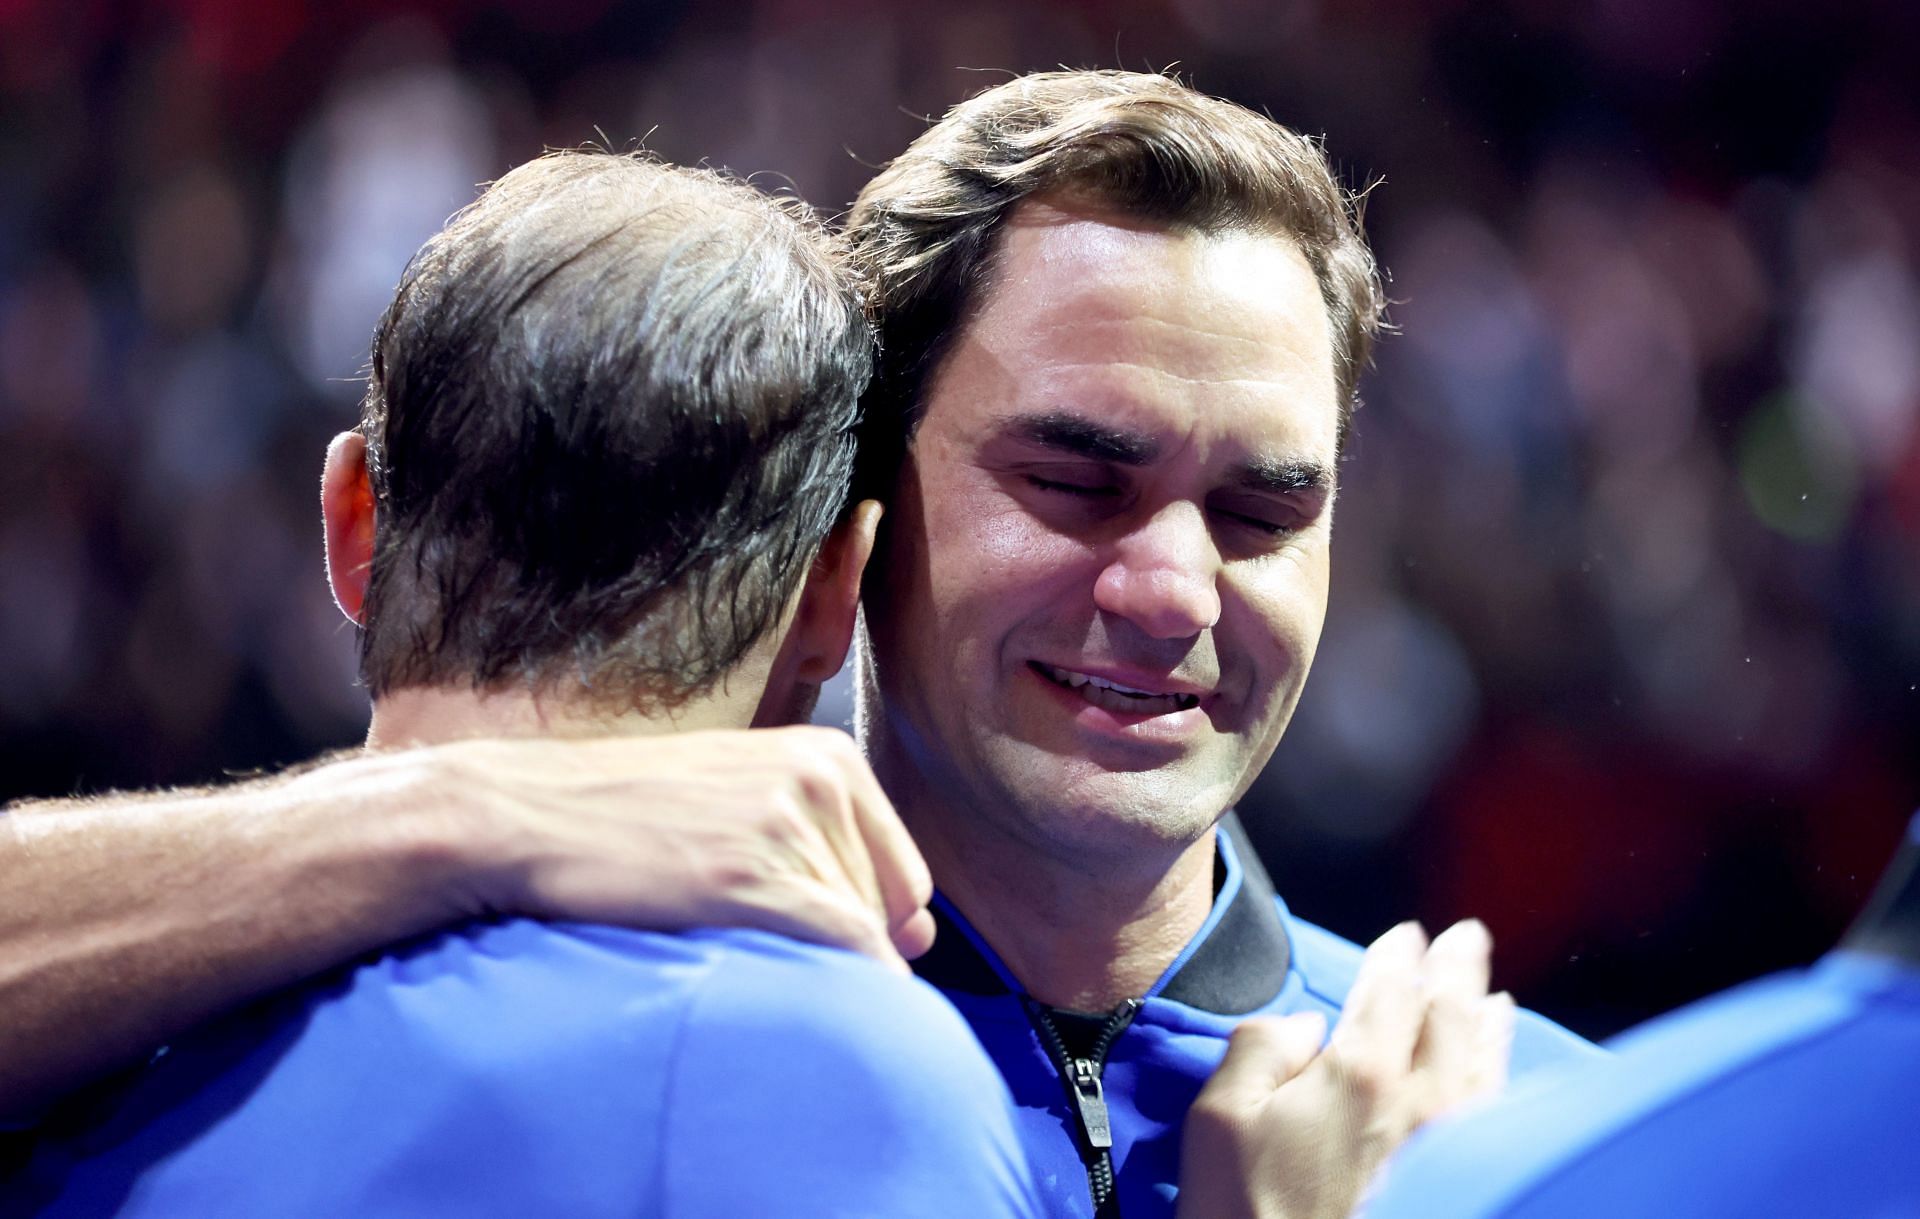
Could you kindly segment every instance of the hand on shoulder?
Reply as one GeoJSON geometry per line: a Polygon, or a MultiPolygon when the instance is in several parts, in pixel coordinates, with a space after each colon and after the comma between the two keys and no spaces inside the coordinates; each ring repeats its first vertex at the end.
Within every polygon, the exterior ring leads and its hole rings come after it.
{"type": "Polygon", "coordinates": [[[499,912],[669,930],[706,925],[752,927],[863,951],[899,968],[932,943],[931,876],[851,737],[835,729],[803,726],[636,737],[476,739],[354,758],[350,775],[319,768],[294,783],[357,792],[359,797],[423,802],[433,811],[437,837],[459,860],[448,881],[449,918],[499,912]]]}

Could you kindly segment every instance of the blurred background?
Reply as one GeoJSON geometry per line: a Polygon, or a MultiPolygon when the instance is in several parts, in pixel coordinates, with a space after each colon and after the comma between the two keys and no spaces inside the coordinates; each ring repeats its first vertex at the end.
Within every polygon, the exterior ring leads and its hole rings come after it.
{"type": "Polygon", "coordinates": [[[1720,0],[1358,0],[1087,0],[1047,5],[1013,2],[473,0],[0,0],[0,799],[206,780],[356,742],[365,726],[350,637],[323,585],[315,489],[325,440],[354,421],[369,333],[409,254],[485,181],[545,148],[599,141],[737,169],[838,213],[872,172],[948,105],[1012,72],[1065,65],[1161,69],[1318,134],[1355,187],[1376,181],[1366,218],[1397,302],[1343,475],[1332,609],[1317,669],[1292,730],[1242,812],[1294,908],[1357,939],[1404,918],[1486,917],[1500,945],[1497,982],[1591,1036],[1828,947],[1861,902],[1920,795],[1920,25],[1912,5],[1720,0]]]}

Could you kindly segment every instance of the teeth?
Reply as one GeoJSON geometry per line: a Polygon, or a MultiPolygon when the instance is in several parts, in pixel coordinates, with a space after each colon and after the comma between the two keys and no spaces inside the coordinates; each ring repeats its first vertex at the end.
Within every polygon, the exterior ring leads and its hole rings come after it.
{"type": "Polygon", "coordinates": [[[1130,687],[1093,676],[1044,665],[1036,665],[1045,675],[1058,684],[1080,692],[1091,701],[1114,710],[1160,713],[1190,709],[1198,705],[1198,696],[1190,694],[1163,694],[1130,687]],[[1088,692],[1087,687],[1103,692],[1097,696],[1088,692]]]}

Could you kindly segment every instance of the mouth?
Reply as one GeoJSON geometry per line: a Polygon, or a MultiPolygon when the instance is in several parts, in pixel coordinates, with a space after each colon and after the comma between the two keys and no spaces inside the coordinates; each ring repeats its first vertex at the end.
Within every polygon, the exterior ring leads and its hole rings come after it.
{"type": "Polygon", "coordinates": [[[1034,661],[1029,666],[1042,678],[1077,695],[1091,705],[1113,712],[1133,716],[1165,715],[1192,709],[1199,705],[1199,695],[1187,692],[1163,692],[1136,688],[1095,676],[1034,661]]]}

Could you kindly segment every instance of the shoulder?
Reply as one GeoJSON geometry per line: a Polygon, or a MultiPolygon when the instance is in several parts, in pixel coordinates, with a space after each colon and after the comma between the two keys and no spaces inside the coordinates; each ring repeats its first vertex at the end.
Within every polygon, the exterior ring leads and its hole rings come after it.
{"type": "Polygon", "coordinates": [[[1694,1214],[1804,1213],[1876,1213],[1891,1200],[1920,1205],[1920,1181],[1902,1168],[1912,1096],[1920,1081],[1920,980],[1893,969],[1832,958],[1816,970],[1766,978],[1656,1020],[1613,1043],[1618,1055],[1518,1086],[1505,1101],[1477,1115],[1433,1129],[1408,1146],[1368,1216],[1567,1216],[1642,1213],[1684,1193],[1694,1214]]]}
{"type": "Polygon", "coordinates": [[[1350,940],[1291,913],[1280,899],[1276,898],[1276,905],[1289,940],[1291,968],[1300,978],[1309,993],[1335,1007],[1342,1005],[1355,979],[1363,953],[1362,948],[1350,940]]]}
{"type": "Polygon", "coordinates": [[[649,1172],[650,1143],[635,1139],[656,1117],[663,1048],[709,964],[699,945],[673,944],[672,938],[508,922],[475,925],[410,943],[314,980],[206,1026],[174,1044],[122,1092],[35,1150],[35,1187],[62,1202],[47,1213],[206,1213],[204,1199],[218,1197],[232,1213],[397,1215],[449,1208],[476,1215],[501,1214],[552,1193],[552,1181],[566,1182],[564,1201],[573,1213],[592,1214],[599,1202],[633,1193],[649,1172]],[[549,1170],[519,1167],[536,1149],[549,1170]],[[631,1150],[617,1163],[604,1153],[614,1145],[631,1150]]]}
{"type": "Polygon", "coordinates": [[[1005,1099],[1004,1084],[960,1015],[945,998],[923,981],[895,973],[860,955],[757,933],[731,933],[733,944],[707,975],[687,1012],[673,1070],[680,1089],[710,1073],[735,1079],[742,1063],[755,1062],[762,1074],[814,1089],[814,1100],[868,1108],[874,1121],[884,1121],[886,1111],[923,1106],[926,1098],[937,1098],[956,1115],[969,1109],[991,1110],[1005,1099]]]}
{"type": "Polygon", "coordinates": [[[707,931],[675,935],[516,921],[474,925],[381,955],[207,1029],[173,1048],[101,1129],[43,1156],[41,1179],[85,1211],[136,1188],[154,1213],[194,1213],[215,1196],[235,1213],[403,1215],[427,1213],[712,1216],[778,1212],[802,1180],[858,1200],[858,1208],[818,1214],[921,1213],[892,1199],[952,1173],[959,1196],[982,1216],[1026,1215],[1026,1175],[998,1076],[951,1009],[930,990],[859,956],[749,932],[707,931]]]}
{"type": "Polygon", "coordinates": [[[724,1059],[763,1056],[765,1070],[792,1079],[816,1070],[862,1071],[876,1085],[898,1083],[911,1063],[920,1086],[967,1086],[992,1099],[999,1080],[956,1011],[932,988],[855,953],[755,931],[710,929],[674,934],[516,920],[470,928],[382,958],[355,971],[341,992],[319,998],[312,1015],[323,1022],[382,1023],[428,1058],[459,1063],[497,1075],[521,1071],[549,1081],[575,1067],[597,1083],[616,1071],[626,1078],[681,1078],[694,1064],[683,1060],[704,1047],[725,1047],[724,1059]]]}
{"type": "Polygon", "coordinates": [[[956,1010],[931,987],[860,956],[756,933],[734,933],[730,949],[709,973],[688,1010],[673,1049],[662,1137],[662,1212],[713,1215],[772,1213],[791,1198],[823,1199],[823,1214],[1012,1216],[1038,1213],[1006,1085],[956,1010]],[[755,1148],[751,1169],[741,1166],[739,1148],[755,1148]]]}

